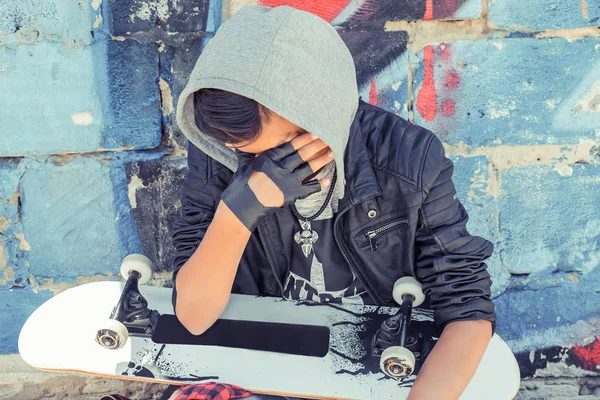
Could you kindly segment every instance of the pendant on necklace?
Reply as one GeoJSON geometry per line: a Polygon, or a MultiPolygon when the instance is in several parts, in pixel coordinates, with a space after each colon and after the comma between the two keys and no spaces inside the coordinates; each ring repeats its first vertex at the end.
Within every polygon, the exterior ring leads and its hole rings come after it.
{"type": "Polygon", "coordinates": [[[311,253],[313,248],[313,244],[318,240],[318,236],[317,232],[312,230],[310,221],[299,221],[301,226],[302,231],[295,233],[294,239],[299,245],[300,243],[304,255],[308,258],[309,254],[311,253]]]}

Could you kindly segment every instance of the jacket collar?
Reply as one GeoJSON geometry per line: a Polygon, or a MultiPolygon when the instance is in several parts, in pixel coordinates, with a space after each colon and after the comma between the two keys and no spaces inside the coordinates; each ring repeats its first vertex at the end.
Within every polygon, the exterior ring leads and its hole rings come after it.
{"type": "Polygon", "coordinates": [[[345,152],[345,176],[346,192],[340,208],[342,208],[351,203],[356,204],[367,198],[377,196],[381,194],[381,190],[374,172],[366,147],[362,129],[364,109],[365,102],[359,99],[359,106],[350,129],[350,133],[347,146],[345,152]]]}

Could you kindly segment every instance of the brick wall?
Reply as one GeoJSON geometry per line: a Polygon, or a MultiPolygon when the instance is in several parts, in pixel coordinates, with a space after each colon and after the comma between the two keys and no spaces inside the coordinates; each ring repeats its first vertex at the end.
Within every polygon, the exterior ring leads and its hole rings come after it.
{"type": "Polygon", "coordinates": [[[246,4],[290,5],[312,12],[333,23],[355,58],[361,98],[426,127],[439,134],[454,165],[458,196],[470,213],[469,231],[492,240],[496,250],[488,262],[498,314],[498,331],[517,355],[524,380],[521,398],[565,398],[599,396],[600,329],[600,2],[593,0],[476,0],[425,0],[403,1],[348,0],[317,1],[195,0],[3,0],[0,4],[0,278],[0,354],[15,354],[18,333],[23,322],[39,304],[68,287],[94,280],[118,279],[119,261],[130,252],[144,252],[156,263],[155,285],[169,285],[170,224],[180,211],[179,192],[186,169],[186,142],[174,121],[175,103],[201,50],[224,19],[246,4]]]}

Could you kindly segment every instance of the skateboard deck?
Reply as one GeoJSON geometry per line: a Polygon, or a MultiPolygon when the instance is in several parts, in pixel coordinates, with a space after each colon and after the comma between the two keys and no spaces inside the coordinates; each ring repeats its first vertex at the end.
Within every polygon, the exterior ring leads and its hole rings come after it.
{"type": "MultiPolygon", "coordinates": [[[[216,324],[199,337],[189,334],[173,314],[171,299],[172,289],[139,285],[139,292],[147,301],[148,307],[160,314],[151,337],[131,336],[117,349],[106,349],[95,340],[96,333],[102,328],[120,300],[127,283],[114,281],[106,281],[85,284],[68,289],[51,298],[34,311],[21,329],[18,344],[20,355],[26,363],[40,370],[81,373],[108,377],[179,385],[212,381],[237,385],[255,393],[319,399],[403,399],[407,397],[422,362],[418,356],[414,373],[402,379],[392,379],[382,372],[379,360],[369,357],[373,337],[384,321],[397,312],[398,308],[337,304],[322,304],[288,301],[284,299],[232,294],[226,309],[216,324]]],[[[503,400],[515,398],[520,384],[520,374],[514,355],[498,335],[494,334],[474,377],[459,399],[466,400],[503,400]]],[[[419,349],[424,354],[434,346],[438,336],[433,320],[432,311],[415,308],[412,312],[411,331],[421,335],[424,344],[419,349]]]]}

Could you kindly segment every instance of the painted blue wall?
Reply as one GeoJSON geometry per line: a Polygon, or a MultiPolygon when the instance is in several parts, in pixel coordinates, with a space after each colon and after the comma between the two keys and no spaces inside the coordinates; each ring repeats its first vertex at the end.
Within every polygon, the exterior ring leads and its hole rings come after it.
{"type": "MultiPolygon", "coordinates": [[[[525,354],[554,346],[567,347],[586,344],[598,331],[600,311],[600,61],[599,2],[489,0],[489,8],[476,1],[415,1],[410,9],[400,9],[392,3],[372,2],[377,12],[364,14],[360,9],[371,1],[343,1],[339,15],[329,18],[354,56],[362,98],[432,130],[442,139],[454,164],[457,195],[470,214],[469,231],[492,241],[496,249],[488,263],[498,315],[498,331],[515,351],[525,354]],[[461,20],[479,18],[489,31],[445,42],[426,40],[414,49],[415,30],[383,26],[390,20],[461,20]]],[[[7,0],[0,3],[0,139],[0,327],[0,353],[15,353],[17,336],[22,323],[38,305],[63,289],[95,279],[118,279],[119,262],[127,253],[143,252],[156,262],[159,284],[168,284],[171,247],[168,228],[180,211],[179,193],[186,170],[186,141],[174,121],[175,103],[201,50],[221,24],[222,1],[177,1],[111,0],[47,1],[7,0]]],[[[448,25],[427,21],[438,37],[448,25]]],[[[307,10],[323,16],[329,10],[307,10]]]]}
{"type": "Polygon", "coordinates": [[[499,28],[518,31],[537,31],[592,27],[600,25],[600,3],[595,0],[583,0],[579,1],[567,0],[528,1],[514,0],[490,0],[488,13],[490,25],[499,28]]]}

